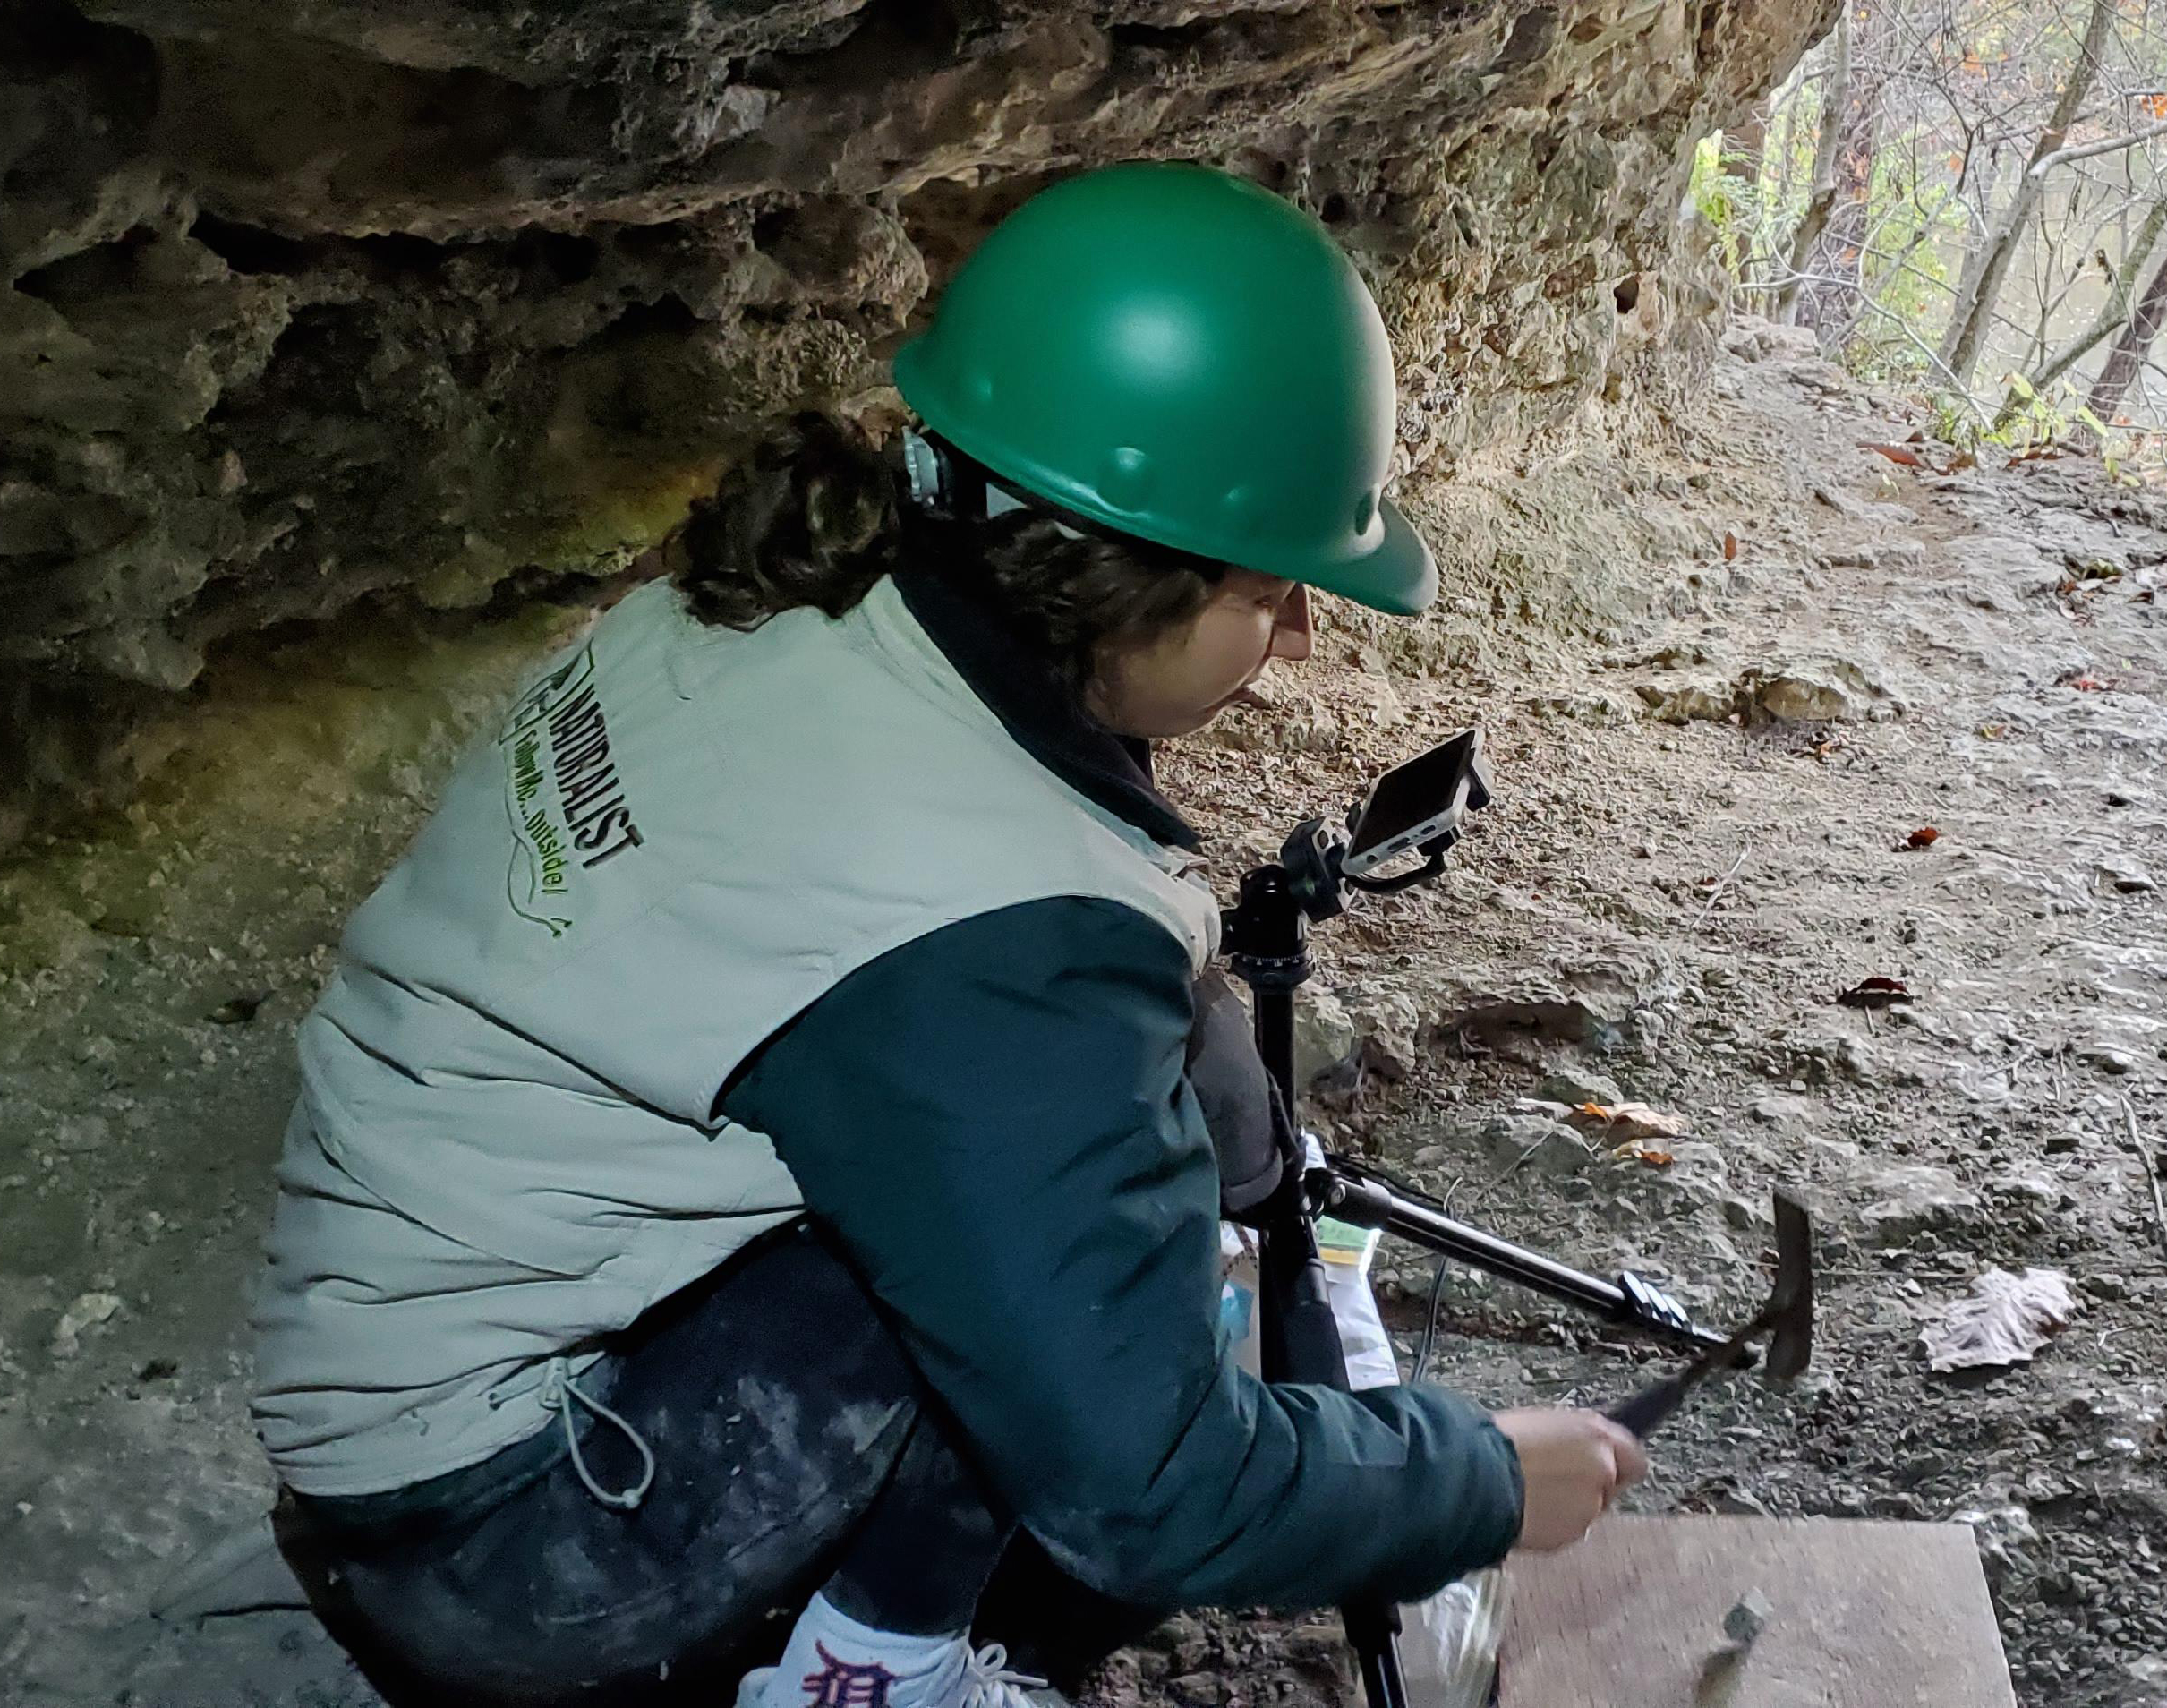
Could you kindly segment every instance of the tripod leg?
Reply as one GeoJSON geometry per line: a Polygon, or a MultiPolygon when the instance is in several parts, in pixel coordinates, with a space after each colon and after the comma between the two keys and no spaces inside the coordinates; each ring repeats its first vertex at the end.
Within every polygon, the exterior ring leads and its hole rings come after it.
{"type": "Polygon", "coordinates": [[[1398,1608],[1390,1604],[1362,1604],[1341,1609],[1350,1644],[1356,1653],[1369,1708],[1407,1708],[1407,1695],[1398,1648],[1401,1620],[1398,1608]]]}

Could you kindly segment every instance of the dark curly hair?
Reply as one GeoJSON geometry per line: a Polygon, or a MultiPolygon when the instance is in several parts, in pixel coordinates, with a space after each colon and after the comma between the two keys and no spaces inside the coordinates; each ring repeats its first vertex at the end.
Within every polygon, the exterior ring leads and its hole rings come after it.
{"type": "Polygon", "coordinates": [[[1081,695],[1108,647],[1142,642],[1193,618],[1209,599],[1223,567],[1147,542],[1088,534],[1073,538],[1043,510],[1021,510],[969,525],[935,520],[903,500],[898,466],[843,424],[826,414],[802,413],[729,469],[712,496],[697,500],[677,534],[675,582],[693,615],[704,623],[749,631],[781,611],[810,606],[834,619],[856,606],[883,576],[905,567],[939,575],[990,607],[995,618],[1048,662],[1072,691],[1081,695]]]}

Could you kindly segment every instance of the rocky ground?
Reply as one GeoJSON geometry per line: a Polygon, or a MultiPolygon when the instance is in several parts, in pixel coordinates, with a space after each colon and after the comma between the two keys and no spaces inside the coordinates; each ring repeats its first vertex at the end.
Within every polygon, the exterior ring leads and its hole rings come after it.
{"type": "MultiPolygon", "coordinates": [[[[2068,460],[1936,474],[1859,448],[1909,432],[1900,413],[1766,329],[1741,329],[1700,418],[1619,474],[1614,502],[1666,541],[1659,619],[1567,637],[1483,588],[1455,588],[1462,619],[1496,619],[1490,641],[1429,676],[1393,671],[1359,631],[1168,771],[1216,834],[1228,883],[1298,818],[1344,802],[1361,776],[1469,721],[1488,731],[1498,795],[1435,889],[1360,907],[1318,935],[1324,994],[1307,1021],[1317,1123],[1494,1227],[1601,1272],[1638,1268],[1719,1320],[1758,1302],[1770,1188],[1796,1188],[1817,1213],[1821,1319],[1814,1370],[1787,1393],[1746,1379],[1710,1392],[1666,1435],[1641,1507],[1975,1521],[2026,1708],[2158,1708],[2167,1701],[2167,1238],[2141,1157],[2167,1166],[2167,655],[2154,598],[2167,559],[2167,502],[2068,460]],[[2065,1272],[2077,1309],[2032,1362],[1982,1378],[1931,1374],[1919,1336],[1992,1266],[2065,1272]],[[1686,1123],[1627,1157],[1524,1099],[1578,1102],[1637,1100],[1686,1123]],[[1856,1009],[1835,998],[1871,977],[1901,980],[1910,1001],[1856,1009]]],[[[455,644],[388,633],[371,655],[284,653],[196,730],[130,823],[37,853],[0,891],[0,1672],[21,1704],[368,1704],[369,1693],[308,1619],[277,1614],[164,1631],[140,1613],[169,1564],[260,1500],[239,1301],[269,1203],[268,1170],[292,1080],[286,1055],[344,911],[409,833],[460,732],[557,621],[548,616],[455,644]]],[[[1493,1404],[1608,1399],[1647,1379],[1651,1354],[1472,1277],[1448,1277],[1440,1374],[1493,1404]]],[[[1330,1622],[1180,1621],[1106,1675],[1107,1700],[1241,1705],[1346,1695],[1330,1622]]],[[[1429,1289],[1427,1262],[1387,1251],[1383,1286],[1393,1321],[1412,1334],[1429,1289]]],[[[1524,513],[1586,476],[1565,459],[1524,471],[1524,513]]]]}

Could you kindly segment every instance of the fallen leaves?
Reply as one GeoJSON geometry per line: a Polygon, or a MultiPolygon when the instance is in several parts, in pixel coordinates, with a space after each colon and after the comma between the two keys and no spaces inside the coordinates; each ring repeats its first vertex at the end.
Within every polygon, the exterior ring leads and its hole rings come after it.
{"type": "Polygon", "coordinates": [[[1941,1322],[1925,1330],[1920,1342],[1933,1371],[1941,1372],[1976,1368],[1999,1368],[2030,1360],[2077,1309],[2065,1272],[2033,1268],[2019,1275],[1993,1267],[1975,1280],[1970,1294],[1952,1305],[1941,1322]]]}
{"type": "Polygon", "coordinates": [[[1516,1113],[1540,1114],[1569,1124],[1604,1148],[1612,1161],[1634,1162],[1650,1168],[1666,1168],[1676,1163],[1675,1154],[1660,1141],[1680,1139],[1692,1131],[1692,1121],[1639,1102],[1623,1101],[1610,1105],[1591,1101],[1573,1105],[1540,1098],[1520,1098],[1515,1103],[1516,1113]]]}
{"type": "Polygon", "coordinates": [[[1873,976],[1865,978],[1837,997],[1839,1004],[1870,1011],[1883,1010],[1895,1005],[1910,1003],[1915,999],[1901,980],[1883,976],[1873,976]]]}
{"type": "MultiPolygon", "coordinates": [[[[1923,448],[1928,441],[1924,431],[1915,431],[1901,443],[1877,441],[1859,441],[1860,448],[1874,453],[1900,466],[1941,477],[1978,466],[1977,454],[1970,450],[1955,451],[1938,462],[1923,448]]],[[[2010,457],[2011,461],[2032,460],[2039,454],[2035,452],[2010,457]]]]}
{"type": "Polygon", "coordinates": [[[1663,1112],[1639,1102],[1625,1102],[1611,1106],[1591,1102],[1574,1106],[1567,1117],[1572,1125],[1619,1147],[1650,1139],[1677,1139],[1691,1131],[1691,1123],[1685,1118],[1663,1112]]]}
{"type": "Polygon", "coordinates": [[[1735,560],[1738,552],[1738,542],[1735,532],[1727,531],[1723,537],[1722,547],[1725,562],[1735,560]]]}
{"type": "Polygon", "coordinates": [[[1916,851],[1931,848],[1939,839],[1941,833],[1935,826],[1929,824],[1914,829],[1898,847],[1898,851],[1916,851]]]}

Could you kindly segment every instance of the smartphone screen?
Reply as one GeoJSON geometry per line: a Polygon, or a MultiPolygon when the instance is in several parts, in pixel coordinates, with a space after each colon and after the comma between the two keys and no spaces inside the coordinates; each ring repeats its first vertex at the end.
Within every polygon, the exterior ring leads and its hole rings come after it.
{"type": "Polygon", "coordinates": [[[1361,857],[1449,814],[1458,802],[1463,782],[1479,750],[1479,731],[1470,730],[1389,771],[1377,781],[1357,822],[1349,858],[1361,857]]]}

